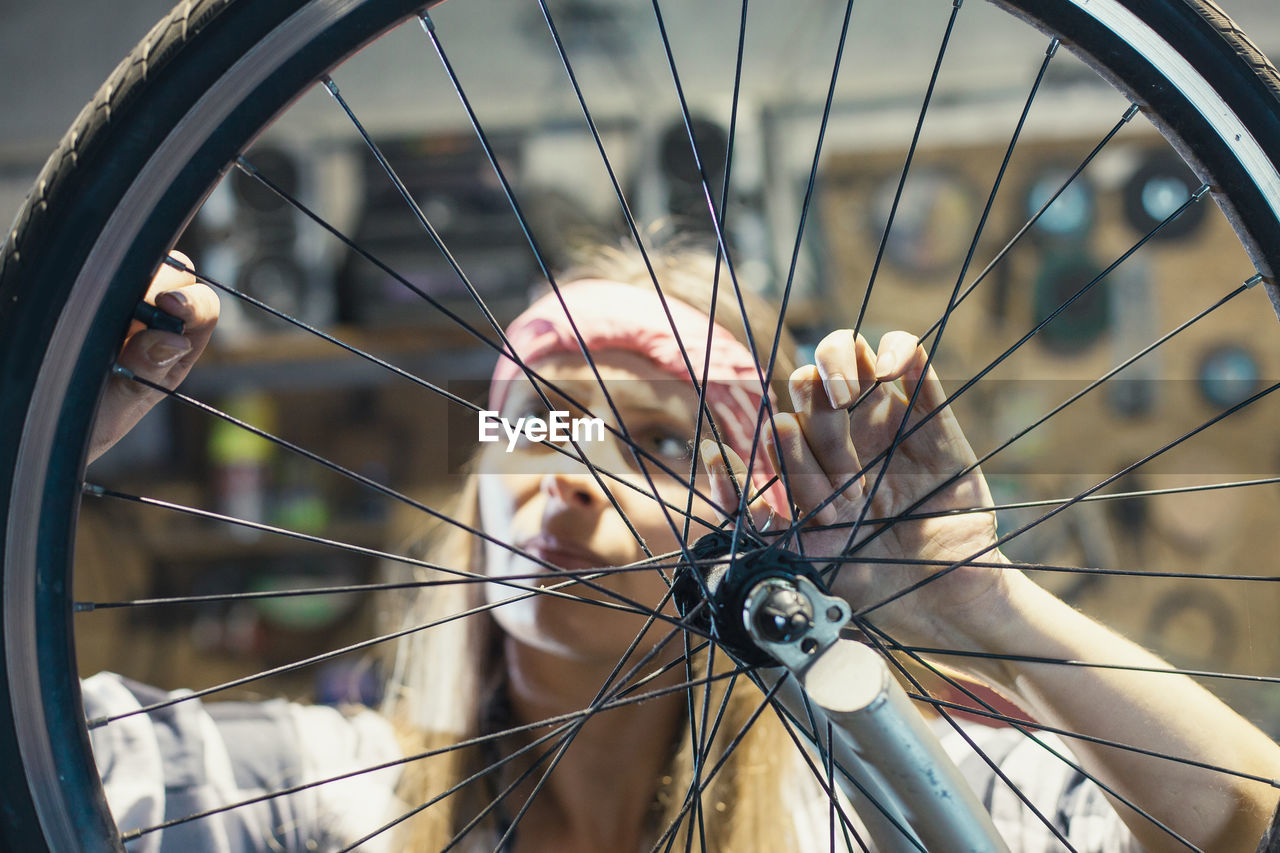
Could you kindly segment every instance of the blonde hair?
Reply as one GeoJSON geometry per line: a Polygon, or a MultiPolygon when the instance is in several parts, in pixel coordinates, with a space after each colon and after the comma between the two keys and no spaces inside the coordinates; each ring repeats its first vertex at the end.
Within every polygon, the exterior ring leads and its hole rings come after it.
{"type": "MultiPolygon", "coordinates": [[[[487,611],[456,617],[484,603],[482,584],[465,582],[431,587],[404,595],[393,607],[393,630],[434,625],[408,634],[396,642],[384,710],[396,726],[406,755],[437,753],[405,765],[398,794],[408,809],[422,806],[481,771],[493,756],[493,746],[451,747],[493,732],[493,711],[501,704],[504,685],[499,629],[487,611]]],[[[701,792],[701,821],[692,831],[696,849],[706,852],[796,849],[795,789],[804,787],[793,744],[770,708],[760,711],[764,696],[747,678],[735,679],[731,693],[726,678],[690,689],[692,708],[725,709],[707,752],[703,773],[716,766],[735,740],[731,756],[701,792]]],[[[715,257],[687,247],[650,253],[648,265],[636,251],[596,247],[558,280],[598,277],[650,288],[651,264],[665,292],[709,314],[715,257]]],[[[439,851],[484,808],[496,793],[480,779],[424,809],[401,827],[399,850],[439,851]]],[[[656,780],[652,815],[659,832],[677,831],[680,844],[695,814],[685,803],[695,771],[693,722],[686,714],[663,775],[656,780]]],[[[440,523],[419,538],[421,554],[437,565],[483,573],[481,541],[462,527],[440,523]]],[[[742,294],[760,360],[767,363],[777,317],[758,296],[742,294]]],[[[723,272],[715,319],[745,342],[742,313],[723,272]]],[[[476,477],[467,474],[453,517],[464,526],[479,527],[476,477]]],[[[784,330],[774,374],[783,377],[779,399],[785,399],[785,379],[794,367],[794,347],[784,330]]],[[[492,812],[470,831],[493,846],[500,830],[492,812]]],[[[715,674],[723,676],[733,665],[726,654],[715,654],[715,674]]],[[[706,652],[693,658],[694,679],[707,675],[706,652]]],[[[437,570],[417,569],[414,576],[423,582],[448,578],[437,570]]]]}

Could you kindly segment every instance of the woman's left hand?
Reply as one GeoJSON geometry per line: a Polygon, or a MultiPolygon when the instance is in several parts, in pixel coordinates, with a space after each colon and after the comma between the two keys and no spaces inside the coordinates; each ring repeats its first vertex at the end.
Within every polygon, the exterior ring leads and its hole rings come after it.
{"type": "MultiPolygon", "coordinates": [[[[855,610],[878,602],[961,561],[1000,562],[993,513],[980,512],[888,522],[878,520],[950,510],[989,507],[993,503],[974,454],[949,407],[941,385],[916,337],[905,332],[890,332],[881,339],[878,353],[848,329],[829,334],[816,348],[815,362],[794,372],[788,384],[796,414],[780,413],[774,418],[775,433],[767,447],[777,469],[785,471],[792,499],[803,515],[827,502],[799,532],[806,556],[832,559],[831,590],[849,600],[855,610]],[[902,440],[894,450],[882,478],[883,461],[876,461],[892,446],[917,385],[920,389],[902,440]],[[859,525],[848,549],[852,525],[862,516],[867,523],[859,525]],[[866,393],[851,415],[845,410],[866,393]],[[876,562],[858,562],[857,557],[873,558],[876,562]],[[870,488],[870,507],[863,513],[870,488]]],[[[918,643],[955,642],[966,618],[982,619],[997,612],[985,605],[999,595],[1004,570],[965,565],[869,614],[872,622],[900,641],[918,643]]],[[[713,498],[732,500],[732,485],[717,454],[711,461],[713,498]]],[[[758,500],[751,509],[756,527],[766,526],[770,515],[785,518],[789,515],[758,500]]],[[[729,459],[735,470],[743,468],[739,460],[729,459]]]]}
{"type": "MultiPolygon", "coordinates": [[[[197,281],[191,261],[178,251],[169,256],[179,267],[162,262],[147,291],[144,300],[183,322],[182,333],[145,328],[139,321],[134,321],[117,358],[117,363],[150,382],[168,388],[175,388],[187,375],[207,345],[219,316],[219,299],[210,287],[197,281]]],[[[114,374],[109,380],[100,406],[90,442],[89,461],[97,458],[127,433],[165,394],[114,374]]]]}

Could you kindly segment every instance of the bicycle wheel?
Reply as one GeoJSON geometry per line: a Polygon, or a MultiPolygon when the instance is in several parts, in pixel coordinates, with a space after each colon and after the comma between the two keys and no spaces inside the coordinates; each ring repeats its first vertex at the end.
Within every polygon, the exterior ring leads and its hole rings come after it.
{"type": "MultiPolygon", "coordinates": [[[[120,849],[123,844],[105,800],[90,749],[78,686],[71,573],[86,450],[104,379],[148,276],[236,159],[324,74],[339,81],[345,58],[398,25],[417,28],[422,2],[291,2],[268,9],[244,0],[182,6],[158,26],[106,84],[49,161],[0,256],[0,361],[6,366],[0,395],[0,467],[11,484],[4,494],[4,701],[0,702],[3,765],[13,779],[22,779],[2,804],[4,843],[13,850],[120,849]]],[[[1211,327],[1197,319],[1188,335],[1187,355],[1170,358],[1169,377],[1192,380],[1191,358],[1215,341],[1232,343],[1248,338],[1256,364],[1242,387],[1235,367],[1204,380],[1228,388],[1226,407],[1250,407],[1240,418],[1202,412],[1182,434],[1197,434],[1196,420],[1212,424],[1233,452],[1224,462],[1220,451],[1212,463],[1220,467],[1181,474],[1218,474],[1241,466],[1260,466],[1258,446],[1266,439],[1265,384],[1249,384],[1278,369],[1266,297],[1280,309],[1273,273],[1280,261],[1280,175],[1271,152],[1280,151],[1280,79],[1262,56],[1214,5],[1190,0],[1160,5],[1131,0],[1027,0],[997,4],[1054,40],[1045,55],[1056,62],[1057,39],[1123,95],[1106,117],[1045,120],[1036,143],[1044,147],[1043,158],[1081,163],[1082,175],[1099,155],[1088,144],[1048,144],[1068,126],[1117,128],[1106,144],[1126,145],[1126,157],[1114,158],[1099,185],[1134,178],[1138,170],[1121,167],[1159,142],[1160,157],[1174,155],[1194,176],[1195,192],[1160,205],[1168,185],[1149,182],[1135,189],[1140,202],[1145,188],[1153,224],[1117,248],[1115,239],[1106,244],[1107,259],[1097,263],[1097,273],[1130,269],[1121,265],[1169,224],[1210,197],[1224,215],[1211,214],[1208,228],[1229,229],[1244,249],[1234,265],[1222,261],[1216,270],[1229,270],[1219,289],[1232,304],[1225,312],[1205,297],[1229,332],[1202,331],[1211,327]],[[1135,118],[1124,98],[1133,102],[1161,135],[1121,130],[1135,118]]],[[[866,281],[899,288],[900,299],[872,298],[873,286],[796,295],[792,314],[802,326],[828,322],[833,315],[860,325],[929,329],[940,341],[957,304],[983,280],[994,293],[992,316],[1019,306],[1019,295],[998,279],[1028,270],[1030,262],[1017,247],[1003,246],[1012,234],[1016,244],[1042,220],[1046,208],[1032,203],[1026,229],[1013,225],[992,245],[982,235],[1006,169],[1000,168],[986,205],[968,200],[956,168],[916,145],[926,117],[963,137],[958,111],[950,101],[929,111],[935,84],[928,73],[943,65],[960,5],[920,3],[935,14],[942,46],[922,63],[923,107],[895,131],[904,147],[889,154],[869,151],[847,128],[845,159],[830,154],[831,144],[818,129],[840,135],[838,110],[833,125],[827,90],[835,92],[848,8],[819,9],[793,31],[811,35],[802,25],[826,31],[824,72],[797,82],[815,84],[805,98],[787,92],[771,150],[795,167],[765,181],[757,177],[754,197],[770,196],[754,209],[723,214],[732,227],[747,222],[735,237],[716,236],[718,245],[767,268],[772,253],[777,295],[788,293],[803,259],[816,257],[812,225],[806,241],[806,220],[820,205],[833,227],[847,225],[839,241],[829,238],[828,264],[854,266],[866,281]],[[819,198],[814,192],[820,162],[827,186],[851,188],[851,196],[873,196],[870,187],[883,185],[881,212],[844,209],[838,191],[819,198]],[[923,203],[916,228],[909,222],[913,196],[904,191],[923,184],[939,208],[923,203]],[[856,218],[875,215],[877,231],[855,255],[856,218]],[[914,311],[929,299],[928,278],[955,279],[955,289],[933,290],[932,314],[914,311]],[[783,223],[773,241],[748,239],[747,228],[783,223]],[[947,199],[963,213],[939,225],[929,222],[932,210],[947,208],[947,199]],[[963,234],[954,250],[937,254],[937,235],[963,234]],[[991,266],[975,274],[977,248],[995,256],[991,266]],[[931,161],[932,184],[912,176],[921,174],[916,159],[931,161]],[[803,136],[804,156],[788,140],[803,136]],[[795,129],[811,118],[807,135],[795,129]],[[885,226],[898,221],[898,238],[885,226]]],[[[1079,541],[1090,539],[1088,508],[1107,498],[1113,483],[1142,494],[1101,505],[1126,506],[1145,496],[1164,528],[1191,537],[1198,520],[1169,509],[1177,495],[1202,494],[1203,484],[1188,485],[1184,475],[1168,497],[1131,485],[1185,438],[1163,435],[1148,419],[1126,428],[1099,453],[1073,428],[1029,454],[1009,449],[1008,433],[1022,434],[1032,420],[982,434],[1000,454],[983,461],[1016,489],[1017,498],[1005,502],[1029,569],[1048,572],[1064,550],[1086,567],[1099,556],[1079,541]],[[1072,510],[1082,520],[1074,544],[1031,535],[1059,523],[1039,524],[1043,514],[1048,522],[1059,512],[1036,513],[1027,524],[1011,515],[1049,498],[1049,506],[1072,510]],[[1034,493],[1019,477],[1049,493],[1034,493]],[[1054,470],[1047,461],[1072,460],[1054,470]]],[[[1117,359],[1131,372],[1121,379],[1091,341],[1077,290],[1094,286],[1094,270],[1065,277],[1047,263],[1037,289],[1048,294],[1049,308],[1038,313],[1034,332],[1051,326],[1063,302],[1074,305],[1070,315],[1085,325],[1062,335],[1086,357],[1068,365],[1125,393],[1126,405],[1152,411],[1145,397],[1156,375],[1125,384],[1135,374],[1129,367],[1129,353],[1143,352],[1153,340],[1163,347],[1165,325],[1117,359]]],[[[938,363],[968,371],[951,381],[978,409],[995,404],[1014,407],[1002,389],[1001,376],[1025,399],[1025,384],[1059,370],[1045,353],[1024,354],[1025,372],[988,376],[988,366],[1004,365],[1006,348],[1018,350],[1024,341],[1015,334],[1013,347],[976,325],[938,363]]],[[[705,140],[712,131],[694,120],[682,87],[671,87],[671,116],[699,139],[691,173],[667,175],[663,212],[705,211],[705,198],[724,212],[705,140]],[[694,198],[693,208],[677,199],[681,192],[694,198]]],[[[1155,640],[1182,620],[1221,622],[1215,609],[1245,607],[1244,625],[1259,600],[1238,606],[1227,592],[1184,594],[1156,585],[1150,626],[1155,640]]],[[[468,47],[450,49],[451,30],[459,41],[501,17],[479,8],[480,24],[467,24],[465,15],[480,4],[451,4],[435,13],[439,42],[459,62],[484,54],[468,47]]],[[[1275,490],[1250,467],[1248,484],[1213,481],[1211,494],[1257,494],[1249,508],[1249,524],[1266,528],[1275,490]]],[[[733,130],[737,113],[736,85],[745,79],[730,66],[721,79],[700,67],[691,77],[709,92],[704,103],[713,106],[734,101],[726,125],[733,130]]],[[[1268,571],[1249,577],[1225,569],[1165,572],[1187,583],[1267,589],[1268,571]]],[[[737,47],[739,15],[747,5],[727,10],[722,20],[694,15],[694,24],[725,35],[727,45],[737,47]]],[[[561,83],[558,120],[600,95],[561,83]]],[[[574,67],[558,50],[567,42],[547,36],[540,49],[561,77],[574,67]]],[[[636,56],[656,56],[666,74],[666,28],[656,28],[636,56]]],[[[1230,649],[1220,650],[1212,665],[1188,666],[1223,680],[1234,675],[1230,649]]],[[[1063,577],[1077,579],[1080,589],[1058,591],[1086,597],[1098,573],[1059,565],[1063,577]]],[[[1103,596],[1093,603],[1104,617],[1123,622],[1127,603],[1103,596]]],[[[615,120],[628,106],[585,110],[592,134],[585,138],[594,151],[595,115],[615,120]]],[[[1101,556],[1139,560],[1145,567],[1171,557],[1126,550],[1101,556]]],[[[495,305],[508,306],[513,295],[507,279],[485,294],[495,305]]],[[[1185,409],[1192,381],[1171,383],[1169,398],[1185,409]]],[[[1250,646],[1271,648],[1275,637],[1255,638],[1251,632],[1234,643],[1237,650],[1250,646]]],[[[670,28],[676,54],[697,49],[681,41],[683,26],[670,28]]],[[[1069,100],[1076,77],[1064,72],[1059,97],[1069,100]]],[[[502,164],[483,134],[476,152],[502,164]]],[[[714,233],[725,227],[707,215],[697,227],[714,233]]],[[[1161,276],[1183,260],[1149,262],[1161,276]]],[[[623,232],[644,241],[628,212],[623,232]]],[[[386,178],[392,166],[379,156],[373,172],[386,178]]],[[[369,51],[408,37],[398,29],[369,51]]],[[[427,380],[440,385],[458,377],[445,370],[427,380]]],[[[1262,716],[1273,699],[1254,699],[1254,713],[1262,716]]],[[[1132,345],[1132,324],[1112,338],[1132,345]]],[[[443,246],[438,232],[428,227],[428,245],[443,246]]],[[[444,263],[450,277],[460,269],[450,254],[444,263]]],[[[483,75],[484,61],[458,74],[483,75]]],[[[288,114],[274,126],[286,139],[288,114]]],[[[1112,299],[1106,311],[1123,312],[1125,304],[1112,299]]],[[[405,215],[426,224],[419,206],[405,215]]],[[[545,79],[530,71],[527,81],[543,86],[545,79]]],[[[527,217],[519,214],[520,232],[530,232],[527,217]]],[[[772,95],[766,86],[756,96],[765,104],[772,95]]],[[[1199,317],[1199,305],[1176,316],[1199,317]]],[[[1149,581],[1160,579],[1160,571],[1142,571],[1149,581]]],[[[469,121],[463,111],[451,117],[455,124],[469,121]]],[[[515,120],[495,110],[499,125],[515,120]]],[[[1169,288],[1182,299],[1191,287],[1169,288]]],[[[855,104],[872,102],[860,89],[855,104]]],[[[766,31],[780,22],[764,18],[766,31]]],[[[1077,253],[1081,243],[1062,244],[1077,253]]],[[[688,141],[678,127],[674,139],[688,141]]],[[[1039,387],[1033,398],[1048,399],[1039,387]]],[[[419,46],[430,57],[432,44],[419,46]]]]}

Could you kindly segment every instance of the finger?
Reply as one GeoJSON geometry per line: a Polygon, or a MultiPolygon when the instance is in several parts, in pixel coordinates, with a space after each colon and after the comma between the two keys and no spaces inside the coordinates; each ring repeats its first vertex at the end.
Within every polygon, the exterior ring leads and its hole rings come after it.
{"type": "MultiPolygon", "coordinates": [[[[117,357],[117,363],[139,377],[164,388],[175,388],[185,377],[207,344],[217,321],[219,310],[218,298],[211,288],[196,281],[189,258],[175,251],[170,257],[188,269],[180,270],[167,263],[161,264],[147,289],[146,300],[183,322],[182,334],[149,328],[135,322],[117,357]]],[[[101,403],[91,442],[90,459],[96,458],[132,428],[163,395],[140,382],[112,375],[101,403]]]]}
{"type": "Polygon", "coordinates": [[[846,478],[854,472],[848,469],[849,454],[853,447],[849,431],[849,416],[843,408],[832,408],[825,391],[825,385],[815,365],[809,365],[796,369],[789,378],[788,387],[796,417],[805,436],[807,444],[822,469],[830,474],[838,472],[844,474],[846,478]]]}
{"type": "MultiPolygon", "coordinates": [[[[745,463],[735,451],[726,445],[723,449],[712,439],[704,439],[699,448],[700,456],[708,474],[710,486],[710,495],[718,507],[734,512],[742,503],[742,490],[747,488],[749,497],[751,487],[745,463]]],[[[755,496],[748,509],[753,526],[758,530],[766,526],[775,513],[762,496],[755,496]]]]}
{"type": "Polygon", "coordinates": [[[194,265],[186,255],[175,250],[169,253],[169,259],[181,265],[180,269],[167,261],[161,263],[154,276],[148,288],[146,299],[154,303],[154,299],[159,293],[180,288],[195,283],[194,265]]]}
{"type": "Polygon", "coordinates": [[[859,397],[877,384],[875,368],[876,364],[876,354],[862,335],[858,335],[855,346],[859,397]]]}
{"type": "Polygon", "coordinates": [[[831,409],[821,391],[822,385],[813,366],[801,367],[791,375],[788,388],[796,411],[795,417],[803,434],[807,448],[826,479],[826,492],[851,485],[850,480],[859,475],[861,469],[856,448],[850,433],[849,416],[843,409],[831,409]]]}
{"type": "MultiPolygon", "coordinates": [[[[192,351],[192,343],[185,335],[157,330],[144,330],[133,335],[128,339],[117,358],[117,363],[143,378],[158,384],[165,384],[171,371],[180,360],[192,351]]],[[[145,387],[135,383],[127,383],[137,388],[145,387]]]]}
{"type": "Polygon", "coordinates": [[[920,441],[915,442],[916,452],[941,470],[966,467],[976,462],[977,458],[962,430],[953,410],[947,403],[947,395],[934,369],[930,365],[920,376],[918,382],[920,389],[917,408],[921,418],[934,413],[919,431],[920,441]],[[927,453],[922,452],[927,447],[927,453]]]}
{"type": "Polygon", "coordinates": [[[820,341],[815,350],[815,364],[828,400],[833,408],[843,409],[851,405],[858,390],[858,369],[855,339],[852,330],[844,329],[830,333],[820,341]]]}
{"type": "MultiPolygon", "coordinates": [[[[810,447],[799,419],[787,412],[776,417],[775,442],[788,472],[788,485],[792,499],[802,512],[808,513],[831,497],[837,485],[842,485],[851,477],[845,476],[839,484],[833,484],[830,474],[823,467],[810,447]]],[[[842,506],[837,506],[837,502],[828,502],[815,516],[815,521],[821,524],[832,524],[839,520],[842,506]]],[[[842,500],[855,500],[861,496],[858,483],[854,483],[840,495],[842,500]]],[[[856,456],[849,445],[850,454],[842,467],[856,466],[856,456]]],[[[833,458],[828,454],[828,464],[833,458]]]]}
{"type": "Polygon", "coordinates": [[[876,357],[875,378],[882,382],[892,381],[901,377],[912,362],[915,352],[920,349],[919,340],[916,336],[904,331],[891,331],[882,336],[876,357]]]}
{"type": "Polygon", "coordinates": [[[199,283],[193,283],[182,287],[158,293],[155,299],[156,306],[182,320],[184,324],[183,334],[189,339],[197,355],[209,341],[220,315],[220,301],[215,291],[206,285],[199,283]]]}
{"type": "Polygon", "coordinates": [[[119,363],[137,372],[140,368],[145,378],[174,387],[183,380],[205,349],[216,325],[220,311],[220,302],[214,290],[198,281],[191,269],[191,262],[184,254],[175,251],[170,254],[171,258],[187,268],[181,270],[163,262],[148,288],[146,300],[183,322],[182,334],[188,345],[178,358],[172,358],[172,349],[182,348],[170,339],[154,337],[150,332],[137,332],[147,337],[135,347],[131,336],[119,363]],[[151,347],[156,347],[160,350],[150,354],[151,347]],[[154,370],[161,367],[160,374],[154,370]]]}

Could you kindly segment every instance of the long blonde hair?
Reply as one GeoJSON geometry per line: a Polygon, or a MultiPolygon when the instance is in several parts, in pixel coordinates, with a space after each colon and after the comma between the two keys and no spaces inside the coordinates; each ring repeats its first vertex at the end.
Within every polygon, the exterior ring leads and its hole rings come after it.
{"type": "MultiPolygon", "coordinates": [[[[478,582],[432,586],[403,596],[390,609],[392,630],[432,625],[401,637],[394,650],[384,710],[397,727],[406,756],[432,752],[432,756],[405,765],[398,793],[408,809],[436,801],[401,826],[399,850],[439,851],[486,806],[495,792],[480,779],[449,796],[439,797],[486,767],[495,751],[484,746],[449,748],[495,731],[494,710],[502,705],[505,678],[497,625],[487,611],[454,618],[483,604],[483,590],[478,582]]],[[[725,701],[724,715],[709,746],[704,770],[716,766],[732,742],[740,737],[729,758],[701,793],[701,826],[693,831],[696,849],[708,852],[797,849],[793,807],[802,778],[791,740],[769,708],[760,711],[764,696],[749,680],[739,678],[726,700],[726,678],[692,689],[692,707],[717,709],[725,701]]],[[[634,250],[596,248],[560,279],[565,282],[578,278],[602,278],[650,288],[649,265],[653,265],[664,292],[709,313],[714,257],[698,250],[669,250],[650,254],[648,263],[634,250]]],[[[685,806],[695,762],[693,722],[686,714],[663,775],[655,781],[654,827],[684,834],[695,812],[685,806]]],[[[480,540],[457,525],[436,524],[419,538],[419,554],[439,565],[477,573],[485,571],[480,540]]],[[[760,299],[744,293],[751,328],[762,362],[768,359],[776,317],[760,299]]],[[[465,474],[453,517],[464,526],[479,527],[476,478],[465,474]]],[[[740,311],[727,280],[722,280],[715,320],[745,341],[740,311]]],[[[794,347],[784,333],[774,374],[776,394],[794,367],[794,347]]],[[[470,831],[492,847],[501,828],[492,812],[470,831]]],[[[436,570],[416,569],[413,576],[424,582],[449,578],[436,570]]],[[[726,654],[715,654],[714,673],[722,675],[733,666],[726,654]]],[[[693,659],[695,678],[706,675],[706,652],[693,659]]]]}

